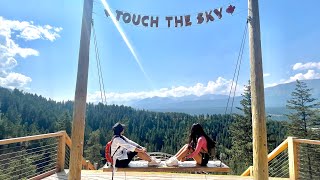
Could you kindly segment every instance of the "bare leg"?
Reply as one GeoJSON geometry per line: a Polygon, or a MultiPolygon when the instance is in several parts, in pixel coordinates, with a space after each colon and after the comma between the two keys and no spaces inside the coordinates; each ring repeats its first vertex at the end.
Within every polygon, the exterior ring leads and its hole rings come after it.
{"type": "Polygon", "coordinates": [[[183,161],[184,159],[188,154],[193,152],[193,150],[188,148],[188,147],[187,143],[186,145],[182,147],[176,155],[175,155],[179,161],[183,161]]]}
{"type": "Polygon", "coordinates": [[[202,160],[202,156],[200,154],[196,154],[193,158],[197,163],[197,164],[201,165],[202,160]]]}
{"type": "Polygon", "coordinates": [[[149,162],[152,161],[150,157],[147,153],[143,152],[140,152],[136,155],[143,160],[145,160],[149,162]]]}
{"type": "Polygon", "coordinates": [[[175,155],[176,157],[180,155],[179,154],[185,150],[186,147],[187,149],[188,145],[189,144],[185,144],[175,155]]]}
{"type": "MultiPolygon", "coordinates": [[[[188,148],[188,144],[185,144],[177,153],[175,156],[176,156],[179,161],[183,161],[184,160],[184,156],[185,158],[188,154],[193,152],[193,150],[188,148]]],[[[199,154],[195,155],[193,158],[197,163],[198,164],[200,165],[202,161],[202,156],[199,154]]]]}

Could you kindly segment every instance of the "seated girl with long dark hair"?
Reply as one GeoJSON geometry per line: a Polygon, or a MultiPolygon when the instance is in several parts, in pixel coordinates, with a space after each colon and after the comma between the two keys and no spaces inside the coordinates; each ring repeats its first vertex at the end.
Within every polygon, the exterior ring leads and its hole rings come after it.
{"type": "Polygon", "coordinates": [[[189,137],[189,142],[182,147],[177,153],[177,154],[172,157],[168,160],[166,161],[166,165],[169,166],[178,166],[178,161],[185,161],[186,159],[193,158],[197,163],[198,164],[202,166],[206,166],[209,160],[210,156],[209,151],[210,153],[213,148],[215,148],[215,143],[204,131],[201,125],[197,123],[192,125],[191,130],[189,137]]]}

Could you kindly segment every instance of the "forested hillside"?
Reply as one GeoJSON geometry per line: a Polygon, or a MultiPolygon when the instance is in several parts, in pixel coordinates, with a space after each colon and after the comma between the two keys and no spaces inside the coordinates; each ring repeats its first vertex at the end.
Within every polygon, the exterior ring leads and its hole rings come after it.
{"type": "MultiPolygon", "coordinates": [[[[222,159],[227,163],[232,163],[231,159],[237,155],[242,154],[246,154],[248,150],[236,149],[233,148],[233,142],[242,142],[246,146],[251,145],[246,140],[251,138],[251,134],[243,127],[247,124],[237,127],[238,120],[242,119],[247,117],[241,115],[237,116],[223,115],[203,115],[193,116],[182,113],[165,113],[136,110],[130,107],[111,105],[105,105],[101,104],[87,104],[85,136],[84,156],[94,162],[98,162],[100,166],[103,165],[102,157],[105,144],[111,138],[112,134],[111,128],[116,122],[120,121],[128,126],[125,129],[125,135],[131,139],[146,147],[150,151],[160,151],[174,154],[187,140],[187,135],[193,123],[198,122],[202,124],[206,131],[217,143],[217,157],[222,159]]],[[[36,95],[27,93],[17,90],[9,90],[4,88],[0,88],[1,117],[0,122],[0,139],[53,132],[65,129],[70,136],[72,124],[73,102],[69,101],[65,102],[58,102],[36,95]]],[[[286,122],[281,122],[268,120],[268,128],[269,150],[274,149],[286,137],[286,122]]],[[[245,165],[234,169],[233,173],[239,173],[251,164],[250,160],[245,165]]],[[[237,162],[242,162],[251,155],[243,157],[238,156],[237,162]]],[[[251,121],[249,121],[247,129],[251,129],[251,121]]]]}

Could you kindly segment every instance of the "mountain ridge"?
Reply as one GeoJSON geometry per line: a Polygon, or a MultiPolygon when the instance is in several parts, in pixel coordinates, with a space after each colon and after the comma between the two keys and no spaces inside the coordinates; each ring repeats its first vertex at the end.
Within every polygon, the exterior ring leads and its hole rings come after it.
{"type": "MultiPolygon", "coordinates": [[[[154,111],[169,112],[183,112],[193,114],[221,114],[226,113],[226,109],[228,99],[228,95],[211,94],[207,94],[202,96],[197,96],[193,95],[178,97],[156,97],[148,98],[137,101],[130,104],[131,107],[138,109],[142,109],[154,111]]],[[[272,87],[265,88],[265,105],[267,114],[272,114],[276,116],[285,114],[288,110],[285,110],[287,100],[291,99],[291,94],[294,90],[296,86],[296,82],[292,82],[290,83],[282,84],[272,87]]],[[[313,98],[320,99],[320,79],[314,79],[312,80],[302,80],[307,84],[308,88],[313,89],[311,92],[313,98]]],[[[232,112],[240,112],[234,107],[239,107],[243,96],[238,96],[229,99],[229,109],[233,103],[233,108],[232,112]]],[[[229,113],[232,110],[228,110],[229,113]]]]}

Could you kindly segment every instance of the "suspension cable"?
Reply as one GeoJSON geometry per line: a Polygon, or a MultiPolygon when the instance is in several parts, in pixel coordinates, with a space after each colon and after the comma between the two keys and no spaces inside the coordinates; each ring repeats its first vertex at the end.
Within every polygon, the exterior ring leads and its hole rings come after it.
{"type": "Polygon", "coordinates": [[[237,87],[238,79],[241,66],[242,59],[243,55],[244,47],[246,39],[248,26],[248,20],[245,27],[245,29],[243,41],[242,47],[240,55],[240,59],[239,64],[237,75],[235,87],[233,96],[232,103],[230,111],[230,114],[232,114],[232,113],[234,102],[235,95],[237,87]]]}
{"type": "Polygon", "coordinates": [[[231,115],[233,106],[234,100],[234,98],[236,90],[236,88],[238,80],[240,69],[242,58],[244,46],[247,34],[248,20],[246,22],[244,31],[241,43],[239,52],[235,69],[233,76],[232,82],[230,90],[228,97],[227,104],[225,110],[225,116],[227,115],[228,107],[229,107],[229,103],[231,96],[232,91],[234,83],[235,81],[235,86],[233,94],[233,98],[231,107],[230,108],[230,113],[231,115]],[[236,83],[235,80],[236,74],[237,74],[236,83]]]}
{"type": "Polygon", "coordinates": [[[102,102],[103,103],[107,103],[106,99],[106,95],[105,90],[103,78],[101,66],[100,59],[99,51],[97,41],[96,34],[94,26],[94,22],[92,18],[93,39],[94,38],[95,53],[97,66],[98,75],[99,79],[100,93],[101,98],[102,102]]]}

